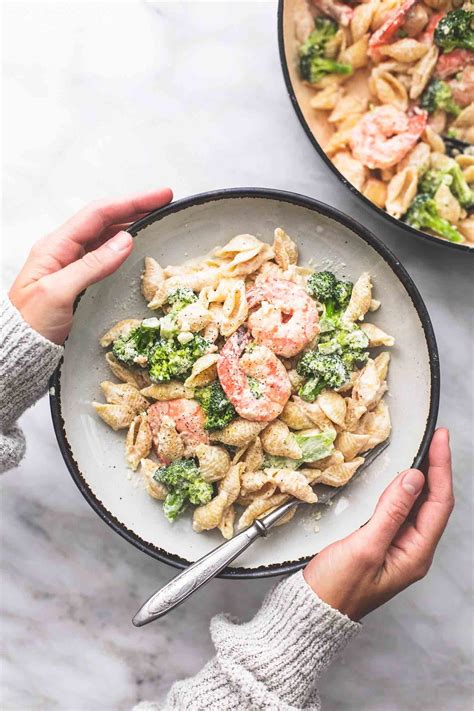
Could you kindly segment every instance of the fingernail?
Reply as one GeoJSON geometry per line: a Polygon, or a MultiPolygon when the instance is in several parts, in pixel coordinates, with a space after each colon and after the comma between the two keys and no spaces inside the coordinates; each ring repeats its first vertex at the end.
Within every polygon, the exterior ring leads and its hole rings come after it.
{"type": "Polygon", "coordinates": [[[116,252],[120,252],[125,250],[130,246],[130,242],[132,238],[129,232],[121,231],[107,242],[107,246],[112,250],[116,252]]]}
{"type": "Polygon", "coordinates": [[[420,492],[423,487],[424,483],[424,476],[420,471],[416,470],[410,470],[404,477],[402,481],[402,488],[409,493],[414,496],[420,492]]]}

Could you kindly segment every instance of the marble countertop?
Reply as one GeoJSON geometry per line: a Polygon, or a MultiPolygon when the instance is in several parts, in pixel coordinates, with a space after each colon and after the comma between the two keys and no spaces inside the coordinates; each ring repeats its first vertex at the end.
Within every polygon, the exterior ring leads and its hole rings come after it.
{"type": "MultiPolygon", "coordinates": [[[[332,204],[366,224],[388,244],[412,275],[428,306],[438,338],[442,370],[441,424],[451,427],[458,504],[428,577],[367,618],[360,636],[323,678],[321,686],[325,709],[374,709],[378,711],[463,710],[470,707],[471,610],[470,603],[472,539],[470,402],[472,362],[467,344],[472,341],[472,261],[462,254],[414,240],[372,215],[336,180],[310,146],[288,100],[278,60],[275,2],[8,2],[4,2],[4,282],[9,285],[34,241],[92,198],[169,184],[178,197],[221,187],[266,186],[301,192],[332,204]]],[[[130,618],[148,593],[171,578],[175,571],[141,554],[113,532],[91,510],[71,480],[56,445],[46,398],[21,418],[29,446],[23,465],[2,477],[2,709],[125,710],[141,699],[161,697],[175,679],[194,674],[213,653],[207,626],[212,615],[224,609],[236,616],[250,618],[273,581],[214,581],[175,613],[144,629],[133,629],[130,618]]]]}

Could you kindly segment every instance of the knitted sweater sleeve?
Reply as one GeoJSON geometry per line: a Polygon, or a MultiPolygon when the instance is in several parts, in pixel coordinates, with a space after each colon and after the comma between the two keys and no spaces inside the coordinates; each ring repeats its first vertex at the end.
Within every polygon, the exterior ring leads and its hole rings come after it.
{"type": "Polygon", "coordinates": [[[165,711],[192,709],[196,711],[215,709],[221,711],[289,711],[293,709],[309,709],[316,711],[320,709],[319,695],[315,687],[318,677],[331,663],[335,657],[358,631],[361,626],[319,599],[306,582],[301,571],[284,580],[269,593],[258,613],[247,623],[241,624],[225,615],[216,616],[211,623],[211,633],[217,654],[195,677],[174,683],[162,707],[155,703],[145,702],[136,707],[136,711],[151,711],[161,708],[165,711]]]}
{"type": "Polygon", "coordinates": [[[0,302],[0,473],[19,464],[25,450],[25,440],[19,427],[15,424],[18,417],[46,392],[49,378],[58,364],[64,348],[49,341],[31,328],[22,318],[20,314],[6,296],[1,296],[0,302]]]}

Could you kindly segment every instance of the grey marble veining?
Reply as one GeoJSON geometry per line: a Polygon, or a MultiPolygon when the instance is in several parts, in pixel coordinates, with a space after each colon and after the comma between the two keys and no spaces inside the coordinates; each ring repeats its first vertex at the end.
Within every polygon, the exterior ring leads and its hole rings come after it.
{"type": "MultiPolygon", "coordinates": [[[[378,219],[339,184],[312,149],[291,108],[279,69],[275,2],[68,2],[4,2],[4,110],[5,114],[4,281],[9,284],[34,241],[91,198],[170,184],[178,197],[215,188],[250,185],[282,188],[314,196],[341,208],[380,235],[411,273],[431,313],[440,348],[443,389],[439,422],[451,428],[458,504],[428,577],[365,620],[363,632],[325,676],[321,686],[325,708],[388,711],[465,711],[472,700],[471,646],[472,484],[472,378],[472,258],[412,239],[378,219]]],[[[213,652],[207,627],[211,616],[222,609],[246,619],[253,614],[272,582],[216,581],[194,596],[181,610],[146,628],[135,630],[129,620],[148,593],[171,577],[174,572],[137,551],[111,531],[89,508],[70,478],[57,449],[45,398],[21,419],[29,444],[22,467],[2,477],[2,631],[1,704],[4,709],[124,710],[140,699],[161,697],[174,680],[195,673],[213,652]]]]}

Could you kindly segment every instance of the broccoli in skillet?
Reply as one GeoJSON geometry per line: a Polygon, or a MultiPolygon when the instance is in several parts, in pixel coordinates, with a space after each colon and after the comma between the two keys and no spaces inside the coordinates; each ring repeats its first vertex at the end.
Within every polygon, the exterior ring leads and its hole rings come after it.
{"type": "Polygon", "coordinates": [[[415,228],[420,229],[428,229],[437,234],[453,242],[464,242],[464,238],[460,232],[449,222],[440,216],[438,210],[435,200],[426,193],[422,193],[417,195],[403,219],[406,223],[415,228]]]}
{"type": "Polygon", "coordinates": [[[159,468],[154,475],[154,479],[165,486],[168,492],[163,504],[163,510],[168,520],[173,521],[183,512],[189,503],[196,505],[207,504],[213,496],[213,486],[202,479],[199,469],[193,459],[181,459],[173,462],[167,466],[159,468]]]}
{"type": "Polygon", "coordinates": [[[302,398],[308,401],[314,401],[324,388],[337,388],[343,385],[349,378],[349,372],[340,355],[334,353],[330,354],[322,354],[315,351],[307,351],[301,358],[297,365],[297,373],[308,379],[300,389],[299,393],[302,398]]]}
{"type": "Polygon", "coordinates": [[[461,112],[461,108],[454,100],[450,86],[445,82],[439,79],[433,79],[424,91],[421,97],[420,102],[421,107],[427,110],[430,114],[438,110],[442,110],[457,117],[461,112]]]}
{"type": "Polygon", "coordinates": [[[179,336],[160,338],[150,350],[148,358],[149,362],[149,372],[151,380],[155,382],[165,382],[173,379],[184,380],[190,373],[194,362],[205,353],[209,345],[208,341],[199,335],[194,335],[191,340],[184,343],[180,343],[179,336]]]}
{"type": "Polygon", "coordinates": [[[350,75],[353,70],[352,65],[340,63],[326,56],[326,46],[328,42],[337,32],[337,26],[335,22],[326,18],[316,18],[315,29],[308,38],[300,47],[300,61],[299,66],[302,79],[312,84],[316,84],[325,76],[333,73],[350,75]]]}
{"type": "Polygon", "coordinates": [[[441,169],[431,169],[421,178],[419,188],[419,193],[425,193],[431,197],[435,195],[439,187],[443,184],[447,185],[462,207],[469,208],[474,204],[474,193],[469,186],[465,178],[459,165],[453,160],[447,160],[446,166],[441,169]]]}
{"type": "Polygon", "coordinates": [[[307,283],[307,290],[309,294],[323,305],[323,312],[320,321],[320,325],[321,331],[332,330],[337,326],[342,315],[349,302],[353,287],[353,283],[340,280],[330,271],[321,271],[310,276],[307,283]]]}
{"type": "Polygon", "coordinates": [[[126,335],[118,337],[113,343],[112,351],[114,356],[121,362],[129,366],[138,364],[144,367],[147,363],[150,350],[155,344],[159,338],[160,330],[160,323],[158,319],[153,318],[143,320],[140,325],[133,329],[126,335]]]}
{"type": "Polygon", "coordinates": [[[449,12],[441,19],[436,28],[434,35],[435,43],[447,53],[459,48],[474,51],[474,11],[461,9],[457,9],[449,12]]]}
{"type": "Polygon", "coordinates": [[[234,408],[227,398],[218,379],[210,384],[196,389],[195,394],[195,398],[200,404],[206,415],[204,428],[211,431],[223,429],[228,424],[237,416],[234,408]]]}

